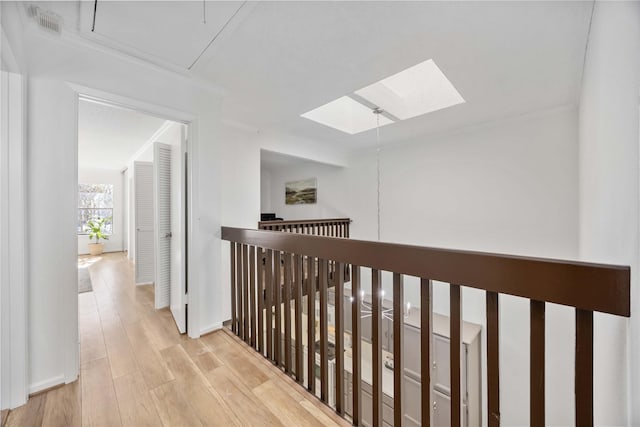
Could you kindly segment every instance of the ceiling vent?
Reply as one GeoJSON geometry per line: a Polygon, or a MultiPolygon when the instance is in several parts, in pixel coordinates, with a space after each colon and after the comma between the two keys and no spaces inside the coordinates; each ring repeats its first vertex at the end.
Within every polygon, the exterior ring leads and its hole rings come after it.
{"type": "Polygon", "coordinates": [[[49,32],[57,34],[61,34],[62,28],[62,17],[50,11],[44,11],[39,7],[31,5],[28,9],[29,15],[35,19],[39,27],[49,32]]]}

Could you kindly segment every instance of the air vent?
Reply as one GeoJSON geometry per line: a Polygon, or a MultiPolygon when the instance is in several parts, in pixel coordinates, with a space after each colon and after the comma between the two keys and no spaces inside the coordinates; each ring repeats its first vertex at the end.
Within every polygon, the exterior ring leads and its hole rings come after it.
{"type": "Polygon", "coordinates": [[[40,8],[33,5],[29,7],[29,15],[35,18],[37,23],[39,27],[47,31],[52,32],[57,34],[61,34],[62,28],[62,18],[58,15],[50,11],[44,11],[40,8]]]}

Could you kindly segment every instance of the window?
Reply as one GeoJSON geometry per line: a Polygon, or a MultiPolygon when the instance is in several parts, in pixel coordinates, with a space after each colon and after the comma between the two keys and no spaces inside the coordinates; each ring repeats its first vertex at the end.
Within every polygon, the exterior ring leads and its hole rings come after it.
{"type": "Polygon", "coordinates": [[[110,218],[105,225],[104,233],[109,235],[113,233],[113,185],[109,184],[79,184],[78,189],[78,213],[77,232],[80,236],[88,234],[86,227],[87,222],[93,218],[110,218]]]}

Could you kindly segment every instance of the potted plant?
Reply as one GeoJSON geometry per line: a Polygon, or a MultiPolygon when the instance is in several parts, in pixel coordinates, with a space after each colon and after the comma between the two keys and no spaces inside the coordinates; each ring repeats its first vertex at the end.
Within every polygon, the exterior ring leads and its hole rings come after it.
{"type": "Polygon", "coordinates": [[[104,243],[100,243],[100,239],[106,240],[110,237],[104,233],[104,228],[107,222],[111,218],[101,218],[97,217],[93,218],[87,222],[86,227],[87,231],[89,231],[89,238],[91,242],[95,237],[96,243],[88,243],[89,250],[90,255],[99,255],[103,253],[104,249],[104,243]]]}

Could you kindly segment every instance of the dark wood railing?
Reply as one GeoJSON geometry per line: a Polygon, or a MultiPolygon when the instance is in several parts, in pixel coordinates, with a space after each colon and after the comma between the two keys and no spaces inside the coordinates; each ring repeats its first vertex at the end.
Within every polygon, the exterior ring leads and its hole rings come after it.
{"type": "MultiPolygon", "coordinates": [[[[373,426],[382,425],[382,350],[381,346],[382,298],[382,271],[393,272],[393,346],[395,365],[393,377],[394,426],[403,425],[403,276],[408,275],[421,278],[420,346],[421,380],[421,394],[422,426],[431,426],[430,381],[432,310],[432,279],[450,283],[450,342],[451,426],[461,426],[461,291],[464,286],[486,290],[487,378],[487,426],[500,426],[499,293],[530,299],[531,332],[530,365],[530,418],[532,427],[545,424],[545,306],[548,302],[576,308],[575,401],[576,426],[593,426],[593,312],[630,317],[630,267],[511,256],[286,233],[222,227],[222,238],[231,243],[232,330],[239,336],[312,392],[316,392],[315,375],[304,375],[303,345],[307,345],[307,372],[314,373],[316,334],[320,337],[320,398],[328,404],[328,371],[327,296],[330,260],[340,272],[348,265],[352,267],[351,288],[355,302],[352,306],[352,423],[359,426],[362,421],[361,378],[361,268],[368,267],[372,273],[372,364],[373,426]],[[295,364],[291,352],[292,315],[291,300],[293,304],[295,351],[295,364]],[[317,292],[320,300],[319,329],[316,333],[315,302],[317,292]],[[303,295],[307,295],[307,323],[303,324],[303,295]],[[308,342],[303,343],[303,328],[308,342]],[[284,286],[279,286],[281,276],[284,286]]],[[[335,283],[335,347],[337,355],[342,355],[344,323],[341,297],[344,291],[344,275],[337,273],[335,283]]],[[[337,357],[335,379],[336,394],[335,411],[345,415],[343,357],[337,357]]]]}
{"type": "Polygon", "coordinates": [[[258,228],[262,230],[282,231],[322,236],[349,238],[349,228],[351,221],[349,218],[337,218],[333,219],[320,219],[298,220],[290,220],[262,221],[258,223],[258,228]]]}

